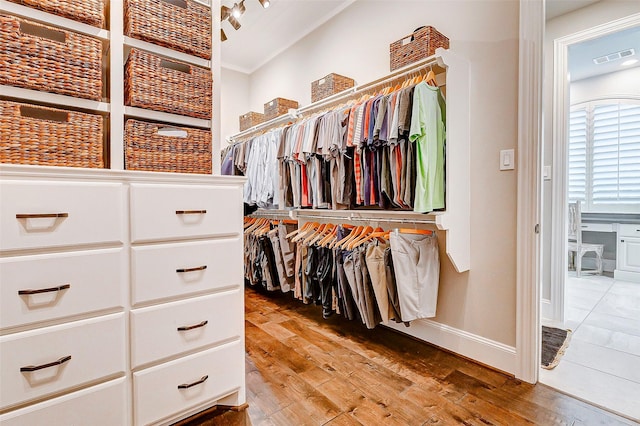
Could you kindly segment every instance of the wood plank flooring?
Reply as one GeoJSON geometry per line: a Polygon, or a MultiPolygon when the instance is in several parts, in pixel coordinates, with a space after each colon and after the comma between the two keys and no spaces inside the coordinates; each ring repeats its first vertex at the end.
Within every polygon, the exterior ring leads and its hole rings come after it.
{"type": "Polygon", "coordinates": [[[248,288],[245,292],[246,314],[246,364],[248,408],[243,412],[217,410],[182,421],[179,426],[251,425],[301,426],[306,425],[484,425],[614,425],[635,423],[560,393],[543,385],[531,385],[382,327],[369,331],[361,324],[344,320],[339,315],[323,320],[320,307],[304,305],[281,293],[264,294],[248,288]]]}

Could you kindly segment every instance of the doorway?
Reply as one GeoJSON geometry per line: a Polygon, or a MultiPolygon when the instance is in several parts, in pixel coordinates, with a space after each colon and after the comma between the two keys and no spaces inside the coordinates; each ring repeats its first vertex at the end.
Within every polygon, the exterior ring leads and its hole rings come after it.
{"type": "MultiPolygon", "coordinates": [[[[622,89],[603,91],[606,79],[612,84],[624,78],[622,64],[638,58],[639,48],[614,47],[613,42],[623,40],[626,34],[640,41],[640,13],[553,39],[554,92],[551,136],[552,144],[546,142],[545,149],[552,149],[552,159],[546,161],[544,191],[546,206],[545,247],[542,271],[541,314],[543,324],[571,330],[572,336],[565,354],[553,370],[540,370],[538,381],[630,418],[640,419],[640,410],[637,406],[636,397],[640,392],[640,328],[640,310],[632,306],[640,307],[640,282],[633,283],[634,276],[625,274],[620,269],[620,232],[625,229],[625,223],[640,223],[640,202],[628,194],[635,189],[620,191],[628,182],[636,183],[623,169],[634,148],[619,146],[629,134],[640,144],[640,124],[631,131],[619,125],[637,110],[640,123],[640,88],[625,93],[622,89]],[[587,212],[581,215],[585,232],[579,231],[585,240],[604,249],[603,274],[585,275],[578,270],[569,273],[567,229],[568,203],[580,199],[587,212]],[[613,120],[618,126],[616,140],[610,134],[613,120]],[[617,194],[607,193],[607,187],[613,186],[614,174],[617,194]],[[576,67],[580,60],[592,63],[590,67],[576,67]],[[589,75],[585,68],[603,76],[589,75]],[[608,71],[596,68],[604,63],[608,71]],[[598,54],[599,49],[604,49],[606,53],[598,54]]],[[[596,257],[586,257],[584,264],[587,268],[597,265],[596,257]]],[[[640,81],[638,68],[633,74],[636,81],[640,81]]],[[[636,167],[640,171],[640,157],[636,167]]]]}

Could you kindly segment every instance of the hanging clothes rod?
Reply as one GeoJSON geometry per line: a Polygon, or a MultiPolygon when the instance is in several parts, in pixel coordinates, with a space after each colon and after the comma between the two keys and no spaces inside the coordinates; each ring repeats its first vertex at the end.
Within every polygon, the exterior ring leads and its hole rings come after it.
{"type": "Polygon", "coordinates": [[[249,216],[263,218],[273,218],[278,219],[291,218],[296,219],[291,215],[292,210],[258,210],[254,212],[249,216]]]}
{"type": "Polygon", "coordinates": [[[370,217],[364,217],[351,213],[347,215],[339,216],[341,215],[329,215],[307,214],[296,211],[295,219],[313,219],[324,220],[332,222],[337,221],[363,221],[377,223],[381,222],[384,223],[394,223],[417,224],[436,224],[435,219],[418,219],[392,218],[370,217]]]}
{"type": "Polygon", "coordinates": [[[397,70],[380,78],[359,86],[355,86],[342,92],[332,95],[324,99],[300,108],[296,110],[291,109],[288,113],[252,127],[229,137],[229,141],[236,142],[248,135],[270,128],[288,119],[292,120],[300,118],[304,113],[324,107],[331,104],[354,96],[358,94],[401,78],[429,66],[438,66],[444,69],[445,67],[440,56],[436,54],[397,70]]]}

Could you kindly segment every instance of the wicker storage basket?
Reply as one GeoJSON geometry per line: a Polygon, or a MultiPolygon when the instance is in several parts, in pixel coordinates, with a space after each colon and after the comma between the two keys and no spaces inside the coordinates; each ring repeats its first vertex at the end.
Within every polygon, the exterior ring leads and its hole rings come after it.
{"type": "Polygon", "coordinates": [[[104,168],[103,117],[98,115],[18,103],[0,100],[0,163],[39,165],[94,168],[104,168]]]}
{"type": "Polygon", "coordinates": [[[125,148],[125,169],[130,170],[188,173],[211,174],[212,168],[212,138],[210,130],[205,130],[152,123],[130,119],[126,121],[124,138],[125,148]]]}
{"type": "Polygon", "coordinates": [[[127,0],[125,4],[125,34],[132,37],[201,57],[207,59],[211,59],[211,41],[212,37],[211,8],[191,0],[127,0]]]}
{"type": "Polygon", "coordinates": [[[98,40],[84,35],[23,20],[14,16],[0,15],[0,78],[0,84],[8,85],[96,100],[101,100],[102,92],[102,43],[98,40]]]}
{"type": "Polygon", "coordinates": [[[311,83],[311,98],[312,102],[316,102],[334,94],[339,93],[354,86],[356,82],[352,79],[335,73],[332,73],[324,77],[311,83]]]}
{"type": "Polygon", "coordinates": [[[297,101],[285,99],[286,98],[276,98],[264,104],[264,119],[269,120],[281,115],[285,114],[291,109],[297,109],[299,105],[297,101]]]}
{"type": "Polygon", "coordinates": [[[102,0],[11,0],[8,1],[44,11],[53,14],[101,28],[104,28],[104,4],[102,0]]]}
{"type": "Polygon", "coordinates": [[[251,111],[239,116],[239,126],[241,132],[247,129],[257,125],[265,121],[265,116],[261,113],[251,111]]]}
{"type": "Polygon", "coordinates": [[[210,119],[212,111],[212,76],[210,70],[184,63],[171,60],[166,60],[158,56],[136,49],[132,49],[125,66],[125,105],[205,119],[210,119]]]}
{"type": "Polygon", "coordinates": [[[449,39],[434,28],[430,26],[426,26],[415,29],[414,33],[390,44],[390,69],[392,71],[427,57],[433,55],[437,47],[449,48],[449,39]]]}

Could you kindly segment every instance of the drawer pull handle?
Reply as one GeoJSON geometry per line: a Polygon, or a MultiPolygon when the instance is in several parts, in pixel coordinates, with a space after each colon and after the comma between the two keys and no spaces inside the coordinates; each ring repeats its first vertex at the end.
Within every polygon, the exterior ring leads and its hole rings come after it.
{"type": "Polygon", "coordinates": [[[201,384],[207,380],[208,379],[208,375],[206,375],[202,377],[197,381],[191,383],[178,385],[178,389],[187,389],[197,385],[201,384]]]}
{"type": "Polygon", "coordinates": [[[180,215],[197,214],[206,214],[207,212],[207,210],[177,210],[176,213],[176,215],[180,215]]]}
{"type": "Polygon", "coordinates": [[[33,290],[20,290],[18,291],[18,295],[31,295],[52,292],[56,292],[68,289],[70,288],[70,284],[66,284],[55,287],[48,288],[33,290]]]}
{"type": "Polygon", "coordinates": [[[65,218],[69,216],[69,214],[67,213],[46,213],[44,214],[16,214],[16,219],[24,219],[45,218],[65,218]]]}
{"type": "Polygon", "coordinates": [[[207,265],[205,265],[201,266],[192,268],[184,268],[176,269],[176,272],[179,273],[185,273],[190,272],[199,271],[207,269],[207,265]]]}
{"type": "Polygon", "coordinates": [[[61,365],[71,360],[71,355],[60,358],[56,361],[50,363],[34,366],[29,366],[21,367],[20,370],[22,372],[31,372],[47,368],[61,365]]]}
{"type": "Polygon", "coordinates": [[[586,228],[589,226],[587,225],[581,225],[582,228],[586,228]]]}
{"type": "Polygon", "coordinates": [[[208,324],[208,320],[206,320],[194,325],[188,326],[182,326],[177,328],[177,331],[186,331],[198,328],[203,327],[208,324]]]}

